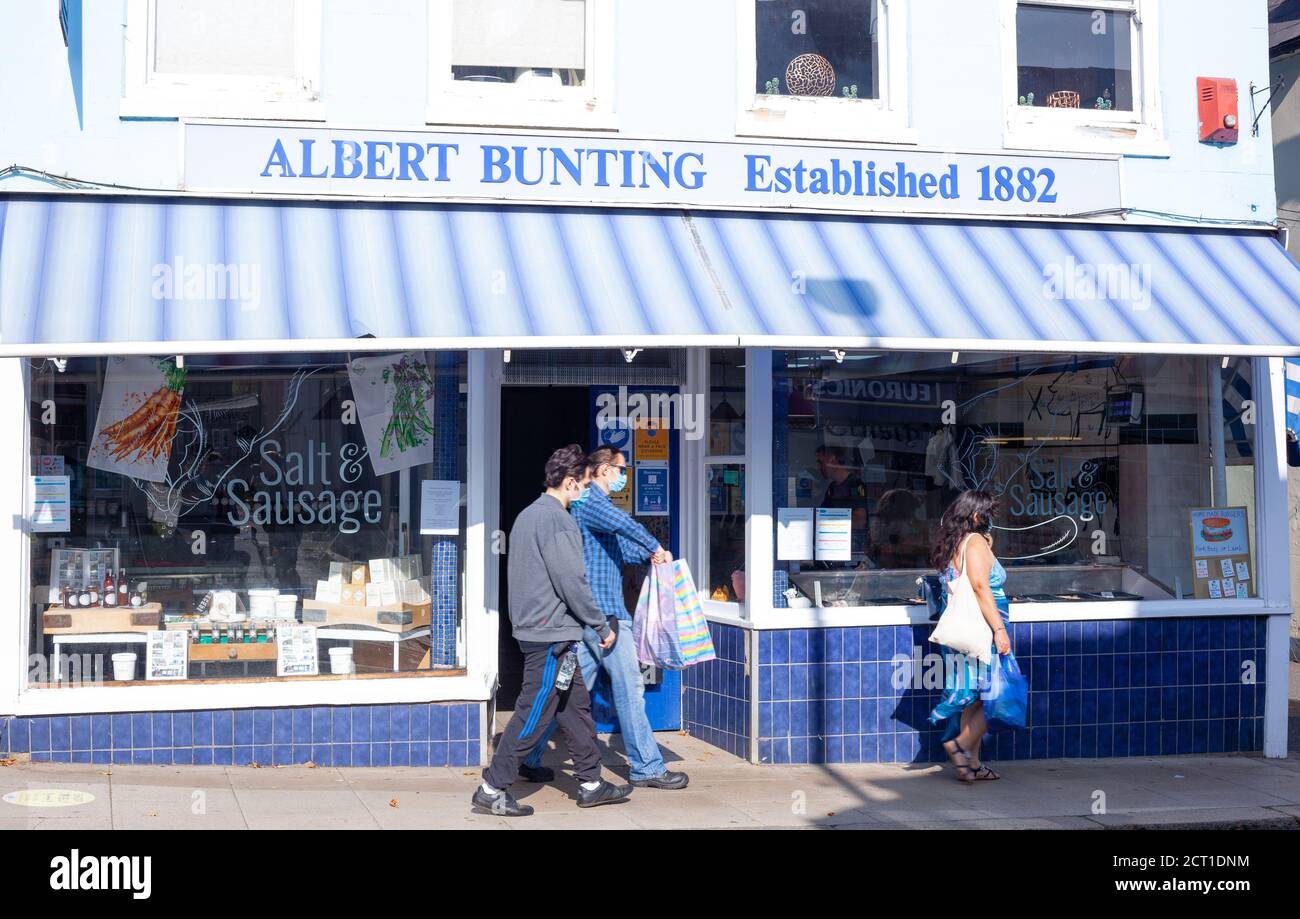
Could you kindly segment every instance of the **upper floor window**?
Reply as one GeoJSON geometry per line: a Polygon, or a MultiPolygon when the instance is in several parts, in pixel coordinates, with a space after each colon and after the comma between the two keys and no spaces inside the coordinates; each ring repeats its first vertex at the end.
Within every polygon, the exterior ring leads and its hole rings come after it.
{"type": "Polygon", "coordinates": [[[1005,87],[1008,95],[1007,146],[1040,149],[1161,153],[1154,24],[1155,0],[1004,0],[1005,43],[1014,53],[1008,64],[1005,87]]]}
{"type": "Polygon", "coordinates": [[[738,0],[740,110],[737,128],[738,134],[848,140],[908,140],[903,100],[903,11],[891,15],[886,0],[738,0]]]}
{"type": "Polygon", "coordinates": [[[273,4],[253,0],[127,0],[126,79],[122,115],[143,117],[176,116],[316,118],[319,97],[321,29],[320,0],[279,0],[273,4]]]}
{"type": "Polygon", "coordinates": [[[612,68],[612,26],[613,4],[610,0],[429,0],[429,123],[600,128],[613,127],[612,68]]]}

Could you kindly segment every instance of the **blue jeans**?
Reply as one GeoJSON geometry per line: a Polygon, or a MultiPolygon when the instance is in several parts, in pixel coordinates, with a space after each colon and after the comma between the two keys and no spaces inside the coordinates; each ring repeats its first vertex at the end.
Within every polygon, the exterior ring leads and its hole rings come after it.
{"type": "MultiPolygon", "coordinates": [[[[600,648],[598,635],[590,628],[584,629],[583,640],[578,643],[578,657],[584,682],[589,690],[595,685],[598,670],[601,666],[609,676],[614,706],[616,710],[630,767],[630,779],[637,780],[653,778],[664,774],[666,767],[645,712],[643,683],[632,634],[632,621],[620,620],[618,638],[613,647],[607,650],[600,648]]],[[[556,721],[551,721],[525,763],[531,767],[539,766],[548,743],[557,728],[556,721]]]]}

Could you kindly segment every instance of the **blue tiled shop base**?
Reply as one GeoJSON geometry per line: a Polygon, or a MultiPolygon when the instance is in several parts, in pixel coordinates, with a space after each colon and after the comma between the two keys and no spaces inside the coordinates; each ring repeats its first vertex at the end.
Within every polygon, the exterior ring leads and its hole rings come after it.
{"type": "MultiPolygon", "coordinates": [[[[994,760],[1070,757],[1099,757],[1259,751],[1263,745],[1266,617],[1225,617],[1075,622],[1012,623],[1012,640],[1017,659],[1030,682],[1029,727],[985,736],[985,757],[994,760]]],[[[926,684],[924,657],[920,684],[911,676],[917,667],[894,662],[934,653],[928,639],[932,625],[763,631],[759,641],[759,762],[767,763],[936,762],[944,759],[939,730],[926,720],[941,691],[926,684]]]]}
{"type": "Polygon", "coordinates": [[[313,763],[319,766],[474,766],[480,763],[480,703],[418,703],[381,705],[79,715],[0,719],[0,752],[7,754],[29,753],[33,761],[109,764],[219,765],[285,765],[313,763]]]}
{"type": "Polygon", "coordinates": [[[690,667],[682,672],[682,721],[684,729],[690,734],[739,757],[748,758],[751,732],[749,679],[746,674],[746,631],[738,627],[711,622],[709,626],[718,660],[690,667]]]}

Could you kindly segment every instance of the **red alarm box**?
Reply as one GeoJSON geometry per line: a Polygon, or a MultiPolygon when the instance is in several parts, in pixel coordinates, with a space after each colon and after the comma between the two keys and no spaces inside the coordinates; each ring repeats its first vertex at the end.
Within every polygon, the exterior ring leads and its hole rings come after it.
{"type": "Polygon", "coordinates": [[[1238,142],[1238,95],[1236,81],[1232,79],[1197,77],[1199,129],[1199,140],[1205,143],[1229,144],[1238,142]]]}

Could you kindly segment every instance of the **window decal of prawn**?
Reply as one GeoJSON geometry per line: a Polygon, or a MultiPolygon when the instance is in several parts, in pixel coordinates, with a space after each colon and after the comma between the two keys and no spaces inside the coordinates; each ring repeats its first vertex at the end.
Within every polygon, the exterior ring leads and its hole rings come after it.
{"type": "Polygon", "coordinates": [[[349,376],[357,413],[375,475],[381,475],[433,462],[433,426],[434,385],[425,354],[421,351],[356,357],[349,362],[349,376]]]}
{"type": "Polygon", "coordinates": [[[145,357],[118,357],[109,360],[87,466],[150,482],[165,482],[180,412],[187,371],[177,367],[174,360],[145,357]]]}

